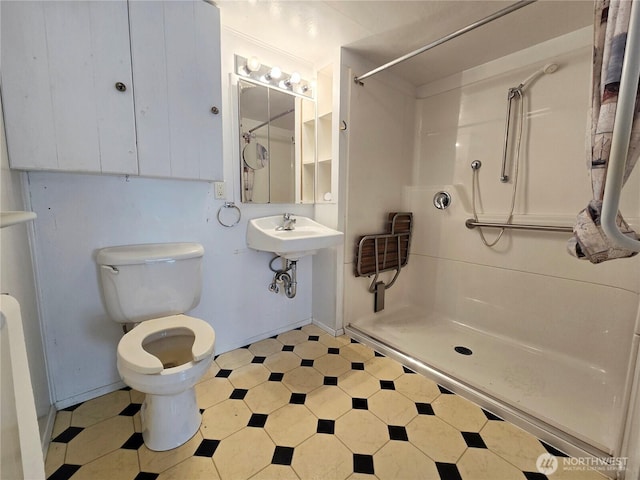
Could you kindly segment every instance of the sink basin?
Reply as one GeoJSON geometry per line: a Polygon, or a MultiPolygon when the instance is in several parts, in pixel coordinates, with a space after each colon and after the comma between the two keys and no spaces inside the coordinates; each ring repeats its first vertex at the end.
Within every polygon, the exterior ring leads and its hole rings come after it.
{"type": "Polygon", "coordinates": [[[301,257],[314,254],[320,249],[337,245],[342,242],[343,233],[320,224],[306,217],[300,216],[293,216],[296,220],[294,230],[282,230],[283,220],[283,215],[271,216],[253,219],[248,222],[246,237],[248,246],[256,250],[272,252],[284,258],[291,260],[297,260],[301,257]]]}

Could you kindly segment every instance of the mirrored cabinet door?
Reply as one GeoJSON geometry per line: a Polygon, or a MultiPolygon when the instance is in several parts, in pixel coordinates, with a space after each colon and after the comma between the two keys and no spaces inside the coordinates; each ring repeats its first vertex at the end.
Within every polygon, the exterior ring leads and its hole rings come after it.
{"type": "Polygon", "coordinates": [[[269,203],[295,203],[295,173],[296,153],[295,130],[295,97],[285,93],[270,88],[269,93],[269,174],[269,203]]]}
{"type": "Polygon", "coordinates": [[[240,160],[242,191],[242,202],[269,203],[269,160],[268,156],[269,140],[269,91],[266,87],[243,81],[238,81],[239,100],[240,154],[240,160]]]}
{"type": "Polygon", "coordinates": [[[315,121],[316,117],[316,106],[314,100],[302,97],[242,79],[238,79],[240,161],[242,201],[246,203],[313,203],[315,195],[316,135],[315,121]]]}

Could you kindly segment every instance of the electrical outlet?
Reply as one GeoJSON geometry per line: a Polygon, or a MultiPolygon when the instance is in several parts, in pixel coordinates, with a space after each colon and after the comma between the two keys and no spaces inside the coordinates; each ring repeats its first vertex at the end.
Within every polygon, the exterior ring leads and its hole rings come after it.
{"type": "Polygon", "coordinates": [[[214,187],[215,199],[225,199],[226,197],[226,185],[224,181],[217,181],[219,182],[214,182],[214,187]]]}

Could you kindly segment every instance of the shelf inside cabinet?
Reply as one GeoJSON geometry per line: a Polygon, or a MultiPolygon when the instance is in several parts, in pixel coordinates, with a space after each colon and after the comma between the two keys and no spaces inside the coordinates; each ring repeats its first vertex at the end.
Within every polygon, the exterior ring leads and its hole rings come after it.
{"type": "Polygon", "coordinates": [[[327,121],[331,122],[332,114],[331,110],[318,115],[318,119],[321,123],[323,121],[327,121]]]}

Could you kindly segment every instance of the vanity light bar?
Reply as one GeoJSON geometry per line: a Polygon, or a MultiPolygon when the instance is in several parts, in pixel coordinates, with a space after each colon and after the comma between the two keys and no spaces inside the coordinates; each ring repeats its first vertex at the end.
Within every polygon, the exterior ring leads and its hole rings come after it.
{"type": "Polygon", "coordinates": [[[287,73],[282,71],[279,67],[262,64],[258,58],[254,56],[247,58],[239,55],[235,55],[235,70],[237,75],[247,79],[289,92],[309,98],[314,98],[314,93],[312,83],[302,78],[298,72],[287,73]]]}

